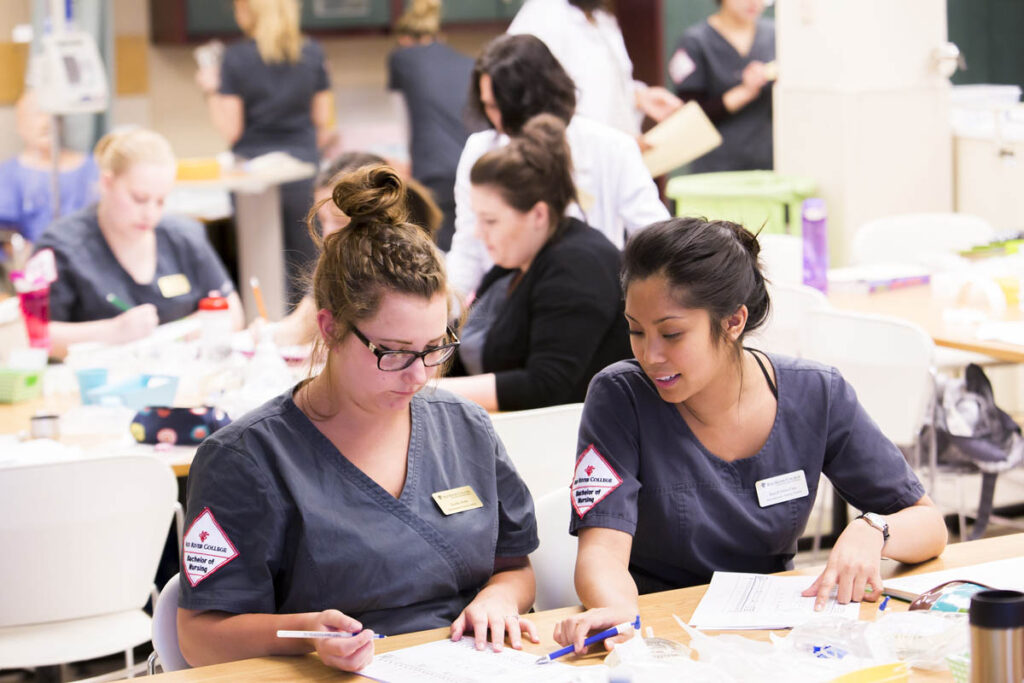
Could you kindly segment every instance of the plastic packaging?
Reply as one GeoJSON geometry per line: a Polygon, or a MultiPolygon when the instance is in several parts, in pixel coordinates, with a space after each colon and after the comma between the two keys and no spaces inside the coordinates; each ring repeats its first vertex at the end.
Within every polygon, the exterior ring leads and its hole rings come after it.
{"type": "Polygon", "coordinates": [[[964,614],[926,611],[909,611],[905,612],[887,612],[882,617],[868,625],[865,631],[865,637],[870,647],[875,651],[890,648],[896,658],[918,668],[933,670],[943,670],[947,668],[945,658],[948,653],[961,651],[967,648],[967,620],[964,614]]]}
{"type": "Polygon", "coordinates": [[[216,362],[225,359],[231,352],[232,321],[228,301],[216,291],[212,291],[209,296],[200,300],[199,305],[199,318],[202,330],[201,339],[202,355],[204,359],[216,362]]]}
{"type": "Polygon", "coordinates": [[[826,293],[828,285],[828,267],[829,263],[827,237],[826,210],[824,200],[819,198],[809,198],[802,203],[803,274],[803,283],[826,293]]]}

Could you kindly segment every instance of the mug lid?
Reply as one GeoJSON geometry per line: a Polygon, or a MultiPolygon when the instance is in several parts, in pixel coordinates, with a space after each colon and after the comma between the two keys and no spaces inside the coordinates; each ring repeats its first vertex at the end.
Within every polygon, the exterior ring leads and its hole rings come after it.
{"type": "Polygon", "coordinates": [[[1024,627],[1024,593],[1011,590],[984,590],[972,595],[969,611],[969,624],[986,628],[1009,629],[1024,627]]]}

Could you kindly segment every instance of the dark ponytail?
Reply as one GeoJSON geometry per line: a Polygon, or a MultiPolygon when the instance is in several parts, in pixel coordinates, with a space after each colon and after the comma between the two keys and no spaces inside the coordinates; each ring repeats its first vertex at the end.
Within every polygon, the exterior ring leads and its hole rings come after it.
{"type": "Polygon", "coordinates": [[[717,342],[724,334],[721,322],[733,314],[742,305],[747,306],[748,316],[743,335],[762,326],[769,315],[770,301],[758,257],[760,249],[756,236],[740,225],[727,221],[709,221],[699,218],[674,218],[651,225],[633,235],[624,248],[621,282],[624,293],[633,282],[662,275],[668,282],[677,303],[686,308],[707,310],[711,321],[711,334],[717,342]]]}

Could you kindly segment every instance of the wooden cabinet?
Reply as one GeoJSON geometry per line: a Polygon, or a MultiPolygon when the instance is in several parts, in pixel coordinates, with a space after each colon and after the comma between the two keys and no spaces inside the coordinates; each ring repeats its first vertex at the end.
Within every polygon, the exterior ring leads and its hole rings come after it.
{"type": "MultiPolygon", "coordinates": [[[[158,44],[200,42],[214,37],[229,38],[241,35],[234,21],[232,0],[150,0],[151,31],[154,42],[158,44]]],[[[302,30],[314,34],[388,32],[407,4],[404,0],[302,0],[302,30]]],[[[512,19],[524,0],[444,0],[443,23],[452,26],[488,23],[504,23],[512,19]]]]}

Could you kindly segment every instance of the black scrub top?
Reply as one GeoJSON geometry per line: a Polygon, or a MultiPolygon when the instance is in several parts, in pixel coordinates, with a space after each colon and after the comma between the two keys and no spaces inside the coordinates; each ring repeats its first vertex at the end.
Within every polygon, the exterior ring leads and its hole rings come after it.
{"type": "Polygon", "coordinates": [[[491,578],[496,557],[524,557],[539,546],[532,500],[494,432],[486,411],[444,390],[425,389],[411,400],[412,425],[405,486],[397,499],[348,461],[293,402],[291,390],[210,436],[201,445],[190,472],[179,606],[184,608],[242,613],[304,613],[336,608],[377,632],[389,635],[449,625],[491,578]],[[470,485],[484,507],[445,516],[431,494],[470,485]]]}
{"type": "Polygon", "coordinates": [[[215,289],[224,297],[236,290],[223,264],[207,240],[202,224],[183,217],[166,216],[156,225],[157,264],[153,280],[147,283],[137,283],[117,261],[99,227],[96,204],[54,222],[36,243],[35,250],[53,249],[58,279],[50,286],[50,319],[63,322],[85,322],[111,318],[121,313],[121,309],[106,300],[111,293],[131,307],[150,302],[156,307],[161,324],[177,320],[195,312],[199,301],[215,289]]]}

